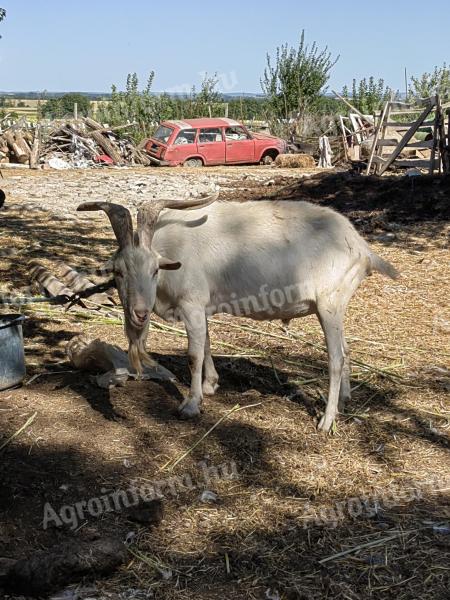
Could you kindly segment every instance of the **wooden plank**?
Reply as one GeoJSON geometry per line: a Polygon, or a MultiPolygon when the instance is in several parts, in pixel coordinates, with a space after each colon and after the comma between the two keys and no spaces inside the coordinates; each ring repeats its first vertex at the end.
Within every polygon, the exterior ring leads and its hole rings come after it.
{"type": "MultiPolygon", "coordinates": [[[[422,141],[411,142],[407,144],[407,148],[416,148],[429,149],[433,147],[433,140],[426,140],[422,141]]],[[[399,141],[391,138],[392,139],[382,139],[378,140],[378,146],[394,146],[394,147],[398,145],[399,141]]]]}
{"type": "MultiPolygon", "coordinates": [[[[385,123],[387,127],[390,127],[399,130],[399,129],[404,130],[406,130],[414,126],[417,122],[417,121],[406,123],[401,123],[393,121],[385,123]]],[[[418,129],[426,127],[432,127],[434,124],[434,118],[433,120],[425,121],[418,127],[418,129]]],[[[432,109],[426,109],[430,111],[432,109]]]]}
{"type": "Polygon", "coordinates": [[[429,169],[430,165],[430,161],[425,159],[397,159],[395,162],[395,166],[402,167],[415,167],[423,169],[429,169]]]}
{"type": "Polygon", "coordinates": [[[404,102],[393,100],[391,100],[391,111],[402,110],[416,112],[421,112],[425,108],[435,103],[435,97],[431,96],[433,97],[428,98],[416,99],[414,103],[408,102],[404,102]]]}
{"type": "Polygon", "coordinates": [[[359,115],[364,121],[372,124],[370,120],[362,113],[356,108],[348,101],[334,90],[332,90],[336,97],[338,98],[348,106],[351,110],[359,115]]]}
{"type": "Polygon", "coordinates": [[[380,171],[380,174],[384,173],[399,155],[413,137],[427,117],[435,105],[436,100],[426,108],[424,110],[416,122],[406,133],[386,162],[382,167],[380,171]]]}
{"type": "Polygon", "coordinates": [[[371,167],[377,146],[377,141],[379,137],[380,132],[388,107],[389,102],[385,102],[379,121],[376,128],[369,158],[366,170],[366,175],[369,175],[371,167]]]}

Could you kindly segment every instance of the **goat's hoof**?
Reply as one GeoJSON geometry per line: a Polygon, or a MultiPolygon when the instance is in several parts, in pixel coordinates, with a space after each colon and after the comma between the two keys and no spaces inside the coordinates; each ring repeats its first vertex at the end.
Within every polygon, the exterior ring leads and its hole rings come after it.
{"type": "Polygon", "coordinates": [[[212,383],[207,381],[204,381],[202,387],[203,394],[209,396],[214,395],[214,394],[217,390],[219,386],[217,382],[216,383],[212,383]]]}
{"type": "Polygon", "coordinates": [[[327,417],[327,415],[323,415],[319,422],[318,427],[318,429],[326,433],[330,432],[334,422],[334,419],[332,418],[327,417]]]}
{"type": "Polygon", "coordinates": [[[190,419],[199,416],[201,412],[200,404],[198,403],[192,402],[192,400],[186,399],[180,406],[178,409],[179,415],[181,419],[190,419]]]}

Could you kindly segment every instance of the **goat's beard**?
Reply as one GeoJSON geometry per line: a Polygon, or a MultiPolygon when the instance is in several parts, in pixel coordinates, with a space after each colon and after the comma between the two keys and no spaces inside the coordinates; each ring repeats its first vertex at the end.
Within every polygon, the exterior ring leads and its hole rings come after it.
{"type": "Polygon", "coordinates": [[[143,371],[143,366],[155,367],[157,364],[147,352],[145,346],[150,323],[147,323],[145,327],[141,329],[134,327],[126,317],[125,322],[125,330],[129,343],[129,349],[128,353],[130,364],[139,376],[141,376],[143,371]]]}

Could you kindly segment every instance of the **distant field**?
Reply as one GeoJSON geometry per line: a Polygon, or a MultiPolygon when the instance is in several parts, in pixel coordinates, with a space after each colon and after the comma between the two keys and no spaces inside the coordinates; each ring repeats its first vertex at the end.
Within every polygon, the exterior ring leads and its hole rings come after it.
{"type": "MultiPolygon", "coordinates": [[[[8,106],[2,107],[2,109],[6,114],[11,113],[15,113],[19,115],[19,117],[24,117],[30,121],[35,122],[37,121],[38,105],[44,105],[46,101],[34,99],[8,98],[8,106]]],[[[90,102],[92,113],[95,117],[99,104],[104,102],[108,102],[108,100],[97,101],[96,99],[90,102]]]]}

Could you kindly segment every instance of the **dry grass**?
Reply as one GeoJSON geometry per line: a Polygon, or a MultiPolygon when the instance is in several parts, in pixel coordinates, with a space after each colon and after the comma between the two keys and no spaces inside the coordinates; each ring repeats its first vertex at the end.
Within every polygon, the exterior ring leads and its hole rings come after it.
{"type": "MultiPolygon", "coordinates": [[[[365,282],[354,298],[347,314],[346,327],[352,355],[353,399],[330,437],[316,431],[317,417],[323,409],[327,383],[326,360],[320,328],[313,316],[293,322],[287,332],[277,323],[259,323],[222,316],[212,319],[211,337],[221,382],[219,394],[206,400],[204,417],[196,422],[179,422],[175,414],[180,392],[186,393],[189,379],[184,353],[186,342],[183,329],[155,321],[148,343],[162,364],[175,372],[181,382],[176,388],[146,381],[104,394],[75,372],[41,376],[28,387],[0,395],[1,435],[10,436],[36,410],[36,420],[3,451],[3,468],[5,519],[0,535],[10,539],[10,554],[18,554],[68,535],[85,535],[84,531],[135,533],[129,562],[114,578],[98,583],[105,593],[123,593],[132,599],[131,589],[140,589],[143,597],[210,600],[278,597],[284,599],[361,598],[434,599],[447,597],[449,578],[449,532],[442,524],[449,522],[449,324],[448,303],[450,276],[444,231],[435,232],[433,222],[405,226],[389,244],[372,240],[373,248],[400,269],[403,277],[395,283],[376,275],[365,282]],[[177,494],[166,493],[164,522],[155,531],[126,522],[119,511],[82,525],[78,532],[43,532],[39,525],[45,498],[56,507],[100,494],[100,490],[127,487],[132,480],[140,484],[189,474],[196,483],[195,489],[177,487],[177,494]],[[214,466],[236,463],[237,477],[205,480],[203,465],[214,466]],[[379,510],[352,516],[348,498],[367,497],[369,509],[377,499],[379,510]],[[216,492],[219,501],[205,504],[199,498],[204,488],[216,492]],[[332,521],[337,502],[343,502],[337,523],[332,521]],[[238,404],[246,410],[232,410],[238,404]]],[[[54,307],[35,306],[26,310],[32,319],[25,330],[30,374],[68,370],[62,350],[70,336],[80,332],[125,345],[119,314],[76,310],[68,313],[54,307]]],[[[109,230],[85,228],[80,234],[73,223],[53,225],[49,219],[36,234],[44,252],[77,265],[86,262],[85,252],[80,256],[81,237],[90,239],[89,250],[107,255],[111,237],[109,230]],[[59,245],[62,226],[72,244],[59,245]]],[[[11,236],[0,236],[0,248],[21,247],[20,257],[0,259],[1,272],[15,264],[16,286],[26,283],[26,259],[35,257],[25,225],[11,236]]]]}

